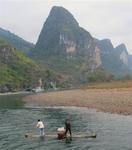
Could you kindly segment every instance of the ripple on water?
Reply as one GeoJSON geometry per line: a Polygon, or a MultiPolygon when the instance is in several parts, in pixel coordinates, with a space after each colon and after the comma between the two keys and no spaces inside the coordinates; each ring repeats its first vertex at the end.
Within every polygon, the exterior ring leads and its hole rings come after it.
{"type": "Polygon", "coordinates": [[[70,108],[64,108],[66,107],[61,108],[55,107],[57,108],[35,108],[13,109],[5,109],[7,110],[1,109],[0,112],[0,121],[1,119],[0,128],[0,150],[24,150],[28,149],[28,150],[32,149],[41,150],[62,150],[60,149],[67,150],[97,150],[127,150],[132,148],[132,141],[131,143],[132,135],[132,117],[128,116],[115,115],[102,113],[86,109],[87,108],[78,108],[74,107],[70,108]],[[66,116],[70,116],[72,120],[72,131],[76,133],[86,133],[97,132],[97,139],[74,139],[71,141],[62,140],[64,141],[59,141],[55,139],[47,139],[43,140],[38,138],[39,139],[27,139],[24,137],[25,133],[30,132],[36,134],[38,133],[37,129],[35,128],[36,122],[40,117],[45,123],[45,129],[46,133],[50,133],[55,132],[58,127],[63,127],[66,116]]]}

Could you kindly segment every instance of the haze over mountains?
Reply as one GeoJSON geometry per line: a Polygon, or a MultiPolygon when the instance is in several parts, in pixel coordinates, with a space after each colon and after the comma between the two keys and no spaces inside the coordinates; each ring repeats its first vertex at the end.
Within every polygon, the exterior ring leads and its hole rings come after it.
{"type": "MultiPolygon", "coordinates": [[[[36,46],[26,41],[14,34],[1,28],[0,29],[0,43],[1,41],[0,50],[0,62],[1,66],[5,66],[9,68],[8,70],[13,69],[14,66],[14,71],[6,71],[6,74],[12,73],[12,81],[13,77],[17,76],[21,78],[20,73],[22,73],[29,69],[30,74],[26,74],[27,78],[26,82],[33,79],[32,75],[36,72],[39,72],[39,77],[46,79],[43,71],[40,71],[42,69],[49,69],[56,73],[61,75],[61,80],[65,80],[65,83],[73,85],[88,82],[92,80],[106,80],[112,78],[112,75],[119,76],[123,76],[127,74],[131,74],[132,65],[132,59],[131,55],[129,55],[125,44],[121,44],[116,47],[114,47],[109,39],[99,40],[95,38],[87,31],[81,27],[73,16],[69,11],[62,7],[54,6],[51,10],[49,16],[44,24],[38,39],[36,46]],[[16,70],[20,67],[23,68],[24,66],[28,68],[20,71],[19,74],[16,70]],[[41,64],[41,67],[36,64],[35,65],[35,61],[41,64]],[[24,56],[23,52],[28,56],[24,56]],[[22,56],[23,60],[18,56],[22,56]],[[15,68],[18,64],[22,64],[15,68]],[[31,58],[35,60],[33,62],[31,58]],[[7,59],[9,61],[3,61],[7,59]],[[16,75],[13,74],[13,73],[17,73],[16,75]]],[[[53,72],[51,80],[58,80],[57,76],[53,72]]],[[[23,75],[21,81],[24,82],[24,77],[23,75]]],[[[7,82],[3,82],[2,84],[6,83],[7,82]]],[[[0,74],[2,74],[1,70],[0,74]]]]}

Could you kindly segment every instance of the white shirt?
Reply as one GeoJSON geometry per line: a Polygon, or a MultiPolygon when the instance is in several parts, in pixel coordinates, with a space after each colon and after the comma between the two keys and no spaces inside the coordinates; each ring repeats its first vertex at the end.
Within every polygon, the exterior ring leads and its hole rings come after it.
{"type": "Polygon", "coordinates": [[[42,121],[39,121],[37,124],[37,128],[44,128],[44,125],[42,121]]]}

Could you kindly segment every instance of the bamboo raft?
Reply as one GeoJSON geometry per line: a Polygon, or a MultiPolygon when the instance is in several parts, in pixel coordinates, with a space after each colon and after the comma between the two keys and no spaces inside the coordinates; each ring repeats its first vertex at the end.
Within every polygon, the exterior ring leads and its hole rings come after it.
{"type": "MultiPolygon", "coordinates": [[[[54,138],[59,139],[57,134],[50,134],[42,136],[33,134],[31,133],[26,133],[25,136],[25,138],[54,138]]],[[[94,133],[90,134],[72,134],[72,138],[95,138],[98,136],[94,133]]],[[[69,137],[71,136],[68,136],[66,137],[61,138],[64,139],[69,137]]]]}

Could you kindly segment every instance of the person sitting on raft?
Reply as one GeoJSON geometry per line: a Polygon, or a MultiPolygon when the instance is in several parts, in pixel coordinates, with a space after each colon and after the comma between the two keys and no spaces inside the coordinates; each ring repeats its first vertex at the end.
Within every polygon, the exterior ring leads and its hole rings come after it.
{"type": "Polygon", "coordinates": [[[44,136],[45,135],[44,130],[44,123],[39,119],[37,124],[36,127],[39,128],[40,132],[40,136],[44,136]]]}
{"type": "Polygon", "coordinates": [[[65,124],[65,135],[67,138],[67,134],[68,130],[70,134],[70,138],[71,136],[72,138],[71,127],[70,119],[66,119],[65,124]]]}

